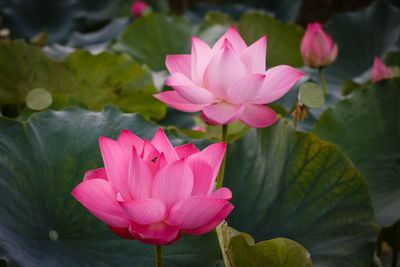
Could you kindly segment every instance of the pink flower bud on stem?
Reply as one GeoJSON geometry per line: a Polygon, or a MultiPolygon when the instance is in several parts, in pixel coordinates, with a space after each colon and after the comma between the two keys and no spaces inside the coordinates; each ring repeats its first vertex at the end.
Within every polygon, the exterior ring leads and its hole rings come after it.
{"type": "Polygon", "coordinates": [[[139,17],[149,12],[151,9],[147,3],[143,1],[135,1],[131,6],[131,12],[133,16],[138,17],[139,17]]]}
{"type": "Polygon", "coordinates": [[[337,44],[333,42],[330,36],[322,29],[322,25],[317,22],[308,24],[307,29],[305,33],[301,42],[301,52],[303,59],[304,63],[308,66],[312,68],[319,68],[324,67],[330,64],[335,60],[337,56],[338,50],[337,44]]]}

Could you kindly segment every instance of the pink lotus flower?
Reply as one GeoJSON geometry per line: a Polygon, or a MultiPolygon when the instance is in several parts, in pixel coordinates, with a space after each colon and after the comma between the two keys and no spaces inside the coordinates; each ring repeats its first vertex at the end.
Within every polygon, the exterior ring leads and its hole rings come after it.
{"type": "Polygon", "coordinates": [[[307,27],[305,34],[301,42],[301,53],[305,64],[313,68],[317,68],[324,67],[332,63],[336,59],[338,51],[337,43],[334,44],[330,36],[322,29],[322,25],[319,23],[310,23],[307,27]]]}
{"type": "Polygon", "coordinates": [[[107,224],[114,233],[124,238],[135,239],[145,243],[157,245],[164,245],[179,241],[182,231],[188,234],[199,235],[206,233],[214,229],[229,214],[233,207],[228,201],[232,197],[230,189],[222,188],[212,193],[215,180],[225,152],[225,143],[212,144],[201,152],[192,144],[186,144],[174,148],[160,128],[152,140],[142,140],[127,130],[124,130],[116,141],[103,137],[99,139],[100,147],[105,167],[95,170],[87,171],[83,181],[73,190],[72,195],[92,213],[98,218],[107,224]]]}
{"type": "Polygon", "coordinates": [[[168,91],[155,95],[155,97],[176,109],[187,112],[201,111],[201,118],[210,125],[228,124],[238,119],[245,124],[252,127],[265,127],[274,123],[278,119],[273,110],[263,104],[271,103],[284,95],[303,75],[305,74],[287,65],[276,66],[266,71],[266,35],[248,47],[232,25],[227,32],[218,40],[212,48],[196,37],[192,37],[192,50],[190,55],[168,55],[166,59],[166,65],[171,75],[166,84],[173,87],[174,91],[168,91]]]}
{"type": "Polygon", "coordinates": [[[146,2],[142,1],[135,1],[131,6],[131,12],[135,17],[139,17],[143,15],[145,10],[148,6],[148,4],[146,2]]]}
{"type": "Polygon", "coordinates": [[[374,59],[373,68],[371,74],[371,82],[374,83],[380,80],[385,79],[391,78],[392,76],[390,71],[379,58],[375,57],[374,59]]]}

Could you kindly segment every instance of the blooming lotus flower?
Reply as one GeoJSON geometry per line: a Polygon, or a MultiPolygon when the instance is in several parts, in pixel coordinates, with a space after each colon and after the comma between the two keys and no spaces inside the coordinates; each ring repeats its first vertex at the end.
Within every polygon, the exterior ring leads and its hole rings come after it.
{"type": "Polygon", "coordinates": [[[175,91],[168,91],[155,95],[155,97],[176,109],[187,112],[201,111],[201,118],[210,125],[228,124],[238,119],[245,124],[252,127],[265,127],[274,123],[278,119],[273,110],[264,105],[280,98],[305,74],[287,65],[276,66],[266,71],[266,35],[248,47],[234,27],[232,25],[227,32],[218,40],[212,48],[196,37],[192,37],[192,50],[190,55],[168,55],[166,59],[166,65],[171,75],[166,84],[172,87],[175,91]]]}
{"type": "Polygon", "coordinates": [[[325,67],[330,64],[335,60],[337,56],[338,50],[337,44],[333,42],[330,36],[322,29],[322,25],[319,23],[310,23],[307,27],[305,34],[302,39],[301,44],[301,52],[303,59],[304,63],[310,67],[315,68],[325,67]]]}
{"type": "Polygon", "coordinates": [[[146,2],[142,1],[135,1],[131,6],[131,12],[135,17],[139,17],[143,15],[145,13],[145,9],[149,6],[148,5],[146,2]]]}
{"type": "Polygon", "coordinates": [[[199,235],[209,232],[228,216],[233,207],[228,201],[232,197],[230,189],[222,188],[212,193],[215,180],[225,152],[225,143],[212,144],[200,152],[193,144],[186,144],[174,148],[160,128],[152,140],[142,140],[128,130],[124,130],[116,141],[103,137],[99,138],[100,148],[104,163],[104,168],[93,170],[86,172],[83,181],[73,190],[72,195],[92,213],[98,218],[107,224],[114,233],[124,238],[135,239],[148,244],[161,245],[169,244],[178,241],[182,231],[188,234],[199,235]]]}
{"type": "Polygon", "coordinates": [[[389,70],[379,58],[375,57],[371,74],[371,82],[374,83],[378,81],[383,79],[387,79],[392,77],[391,73],[389,70]]]}

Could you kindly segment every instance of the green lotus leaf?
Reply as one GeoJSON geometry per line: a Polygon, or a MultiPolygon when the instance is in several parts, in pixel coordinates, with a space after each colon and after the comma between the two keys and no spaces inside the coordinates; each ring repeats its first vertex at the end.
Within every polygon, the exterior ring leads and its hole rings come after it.
{"type": "Polygon", "coordinates": [[[309,133],[295,132],[291,123],[284,120],[273,126],[258,130],[252,129],[241,139],[229,145],[225,173],[224,185],[232,190],[235,208],[227,219],[228,224],[236,229],[249,233],[254,237],[256,242],[281,237],[289,238],[301,244],[310,252],[313,263],[317,266],[367,266],[372,262],[374,246],[371,242],[377,235],[376,224],[367,185],[364,179],[345,155],[334,146],[309,133]]]}
{"type": "Polygon", "coordinates": [[[267,55],[266,64],[270,67],[278,65],[285,64],[295,67],[299,67],[304,65],[300,52],[300,44],[304,31],[300,26],[289,23],[283,23],[269,15],[262,13],[248,12],[241,17],[237,25],[239,32],[248,45],[256,41],[260,38],[265,35],[267,36],[267,55]]]}
{"type": "Polygon", "coordinates": [[[165,105],[151,95],[157,92],[153,85],[150,72],[135,62],[126,54],[118,56],[105,52],[93,56],[88,51],[78,50],[70,54],[61,61],[55,62],[41,52],[39,48],[28,45],[23,40],[17,40],[10,43],[0,43],[0,58],[2,58],[0,65],[0,104],[16,104],[25,103],[25,97],[32,89],[42,88],[53,94],[60,94],[69,95],[87,105],[89,109],[99,110],[106,105],[113,104],[117,105],[124,110],[130,112],[139,112],[146,117],[161,119],[165,113],[165,105]]]}
{"type": "Polygon", "coordinates": [[[400,66],[400,51],[392,51],[388,53],[385,58],[385,64],[388,66],[400,66]]]}
{"type": "Polygon", "coordinates": [[[322,89],[318,87],[319,86],[314,83],[310,82],[306,82],[301,85],[299,89],[299,101],[309,108],[313,108],[313,109],[322,107],[325,101],[325,98],[322,89]]]}
{"type": "Polygon", "coordinates": [[[42,110],[48,107],[52,104],[52,95],[46,90],[42,88],[35,88],[27,94],[26,98],[26,102],[28,107],[34,110],[42,110]]]}
{"type": "MultiPolygon", "coordinates": [[[[126,128],[142,138],[151,138],[159,128],[136,114],[125,114],[113,107],[107,107],[101,112],[93,112],[78,108],[72,108],[61,111],[44,111],[31,116],[25,123],[0,117],[0,189],[0,257],[8,261],[8,266],[154,266],[154,246],[143,244],[134,240],[125,240],[114,235],[105,224],[96,218],[71,196],[71,191],[82,181],[85,171],[103,166],[98,143],[99,135],[115,139],[126,128]]],[[[211,233],[201,236],[192,236],[184,235],[181,241],[164,247],[164,266],[215,266],[219,258],[219,248],[215,233],[211,233]]],[[[166,131],[175,145],[182,144],[184,140],[166,131]]],[[[205,147],[198,144],[199,149],[205,147]]]]}
{"type": "Polygon", "coordinates": [[[377,82],[368,88],[358,89],[351,98],[342,101],[326,110],[319,119],[319,123],[313,128],[313,133],[317,134],[321,139],[326,140],[336,145],[349,156],[355,166],[365,177],[368,183],[377,219],[380,226],[390,226],[400,218],[400,133],[400,111],[399,107],[400,99],[400,78],[377,82]]]}
{"type": "Polygon", "coordinates": [[[165,60],[167,55],[172,54],[184,54],[190,53],[191,45],[191,38],[193,35],[207,42],[212,44],[223,34],[226,29],[225,27],[208,25],[207,24],[197,25],[178,17],[154,13],[136,19],[123,33],[118,41],[112,48],[115,52],[125,52],[129,54],[140,63],[147,64],[153,71],[160,71],[165,69],[165,60]]]}
{"type": "Polygon", "coordinates": [[[289,267],[295,266],[302,267],[309,267],[313,266],[309,254],[306,249],[296,242],[285,238],[277,238],[260,242],[254,245],[249,245],[246,241],[245,237],[241,235],[233,237],[230,241],[228,252],[229,257],[233,263],[232,266],[266,266],[289,267]]]}
{"type": "Polygon", "coordinates": [[[260,242],[255,244],[254,239],[248,234],[243,232],[239,232],[232,228],[229,228],[225,221],[217,231],[219,232],[223,240],[224,252],[224,259],[226,267],[253,266],[255,267],[260,266],[293,267],[291,266],[304,267],[312,267],[313,265],[311,261],[309,252],[298,243],[286,238],[278,238],[260,242]]]}

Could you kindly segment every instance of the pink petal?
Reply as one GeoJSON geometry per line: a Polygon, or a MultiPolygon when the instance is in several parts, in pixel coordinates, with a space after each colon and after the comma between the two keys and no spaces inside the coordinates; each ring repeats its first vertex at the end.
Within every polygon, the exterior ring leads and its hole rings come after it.
{"type": "MultiPolygon", "coordinates": [[[[207,162],[210,167],[212,168],[213,174],[211,179],[209,182],[209,187],[205,195],[210,195],[214,186],[214,183],[223,159],[225,152],[226,148],[226,144],[224,142],[220,142],[220,143],[213,144],[209,146],[200,152],[192,155],[188,158],[188,161],[192,164],[191,162],[203,161],[207,162]]],[[[196,187],[198,186],[197,184],[196,187]]]]}
{"type": "Polygon", "coordinates": [[[261,128],[269,126],[276,122],[278,119],[274,111],[268,107],[263,105],[255,104],[247,104],[245,105],[244,106],[244,110],[243,114],[239,117],[239,120],[250,127],[261,128]]]}
{"type": "Polygon", "coordinates": [[[215,198],[227,200],[227,201],[231,199],[232,197],[232,192],[228,189],[229,188],[223,187],[212,193],[211,198],[215,198]]]}
{"type": "Polygon", "coordinates": [[[194,126],[193,125],[192,130],[197,131],[198,131],[206,133],[206,128],[202,126],[194,126]]]}
{"type": "Polygon", "coordinates": [[[168,138],[165,134],[163,130],[160,128],[159,129],[153,138],[151,142],[154,147],[161,153],[164,153],[165,156],[167,161],[170,162],[178,160],[179,158],[175,151],[174,147],[171,144],[168,138]]]}
{"type": "Polygon", "coordinates": [[[175,147],[175,151],[179,157],[180,158],[186,158],[193,154],[200,152],[192,143],[188,143],[180,146],[175,147]]]}
{"type": "Polygon", "coordinates": [[[136,17],[140,17],[140,16],[144,15],[146,9],[148,5],[146,2],[142,1],[138,0],[140,1],[135,1],[131,6],[131,11],[132,15],[136,17]]]}
{"type": "Polygon", "coordinates": [[[85,175],[83,181],[89,180],[92,179],[103,179],[108,181],[108,178],[106,173],[105,168],[98,168],[100,169],[90,170],[85,172],[85,175]]]}
{"type": "Polygon", "coordinates": [[[379,58],[375,57],[374,59],[373,68],[371,74],[371,82],[374,83],[380,80],[384,79],[391,78],[391,73],[390,71],[379,58]]]}
{"type": "Polygon", "coordinates": [[[168,91],[157,94],[152,95],[161,101],[178,110],[186,112],[196,112],[201,110],[204,106],[204,105],[197,104],[193,104],[182,97],[176,92],[174,91],[168,91]]]}
{"type": "Polygon", "coordinates": [[[84,206],[93,214],[98,218],[107,224],[117,227],[128,227],[130,223],[128,218],[123,211],[116,200],[116,196],[109,182],[103,179],[91,179],[81,183],[73,190],[72,195],[84,206]]]}
{"type": "Polygon", "coordinates": [[[194,196],[201,195],[205,196],[209,195],[210,191],[211,188],[211,191],[215,180],[213,178],[213,170],[211,166],[204,160],[198,160],[191,160],[190,159],[189,164],[192,170],[194,179],[193,189],[191,195],[194,196]]]}
{"type": "Polygon", "coordinates": [[[191,55],[187,54],[184,54],[180,55],[167,55],[166,60],[166,66],[170,74],[178,73],[182,73],[184,75],[189,78],[191,77],[191,55]]]}
{"type": "Polygon", "coordinates": [[[236,105],[225,102],[221,102],[213,105],[210,105],[206,106],[203,108],[203,112],[205,116],[213,121],[217,122],[219,124],[228,124],[234,121],[240,116],[243,111],[243,109],[242,105],[236,105]]]}
{"type": "Polygon", "coordinates": [[[211,50],[208,45],[199,39],[193,36],[192,39],[191,63],[191,76],[187,77],[191,77],[194,84],[201,87],[204,87],[204,73],[211,59],[211,50]]]}
{"type": "Polygon", "coordinates": [[[328,35],[329,39],[328,39],[326,34],[325,34],[317,33],[319,34],[315,34],[313,38],[313,42],[311,44],[311,50],[313,53],[314,58],[315,56],[316,61],[321,63],[328,57],[331,50],[332,45],[332,41],[328,35]]]}
{"type": "Polygon", "coordinates": [[[231,83],[235,83],[238,79],[244,76],[247,72],[246,66],[243,63],[236,52],[233,50],[232,46],[227,39],[226,39],[221,49],[217,51],[215,55],[211,60],[205,74],[206,84],[208,89],[213,92],[215,96],[222,99],[226,99],[226,91],[231,83]]]}
{"type": "Polygon", "coordinates": [[[335,61],[336,58],[338,53],[338,47],[336,43],[335,44],[334,43],[331,51],[330,54],[330,62],[331,62],[335,61]]]}
{"type": "Polygon", "coordinates": [[[187,77],[180,73],[175,73],[167,80],[166,85],[173,87],[176,92],[185,99],[191,103],[196,104],[207,104],[212,103],[217,101],[214,95],[208,90],[198,86],[194,85],[187,77]]]}
{"type": "Polygon", "coordinates": [[[109,229],[115,234],[121,237],[122,238],[127,239],[131,239],[131,240],[135,239],[135,237],[131,235],[128,228],[127,227],[123,228],[116,227],[109,225],[108,224],[109,229]]]}
{"type": "Polygon", "coordinates": [[[158,166],[157,160],[159,159],[160,155],[159,151],[154,147],[152,143],[145,139],[143,148],[142,152],[140,156],[143,160],[144,163],[146,164],[152,175],[153,177],[158,171],[158,166]]]}
{"type": "Polygon", "coordinates": [[[322,26],[320,23],[316,22],[317,23],[310,23],[307,25],[307,29],[301,41],[301,47],[300,49],[303,56],[304,57],[313,49],[312,46],[315,41],[314,42],[314,37],[322,32],[322,26]]]}
{"type": "Polygon", "coordinates": [[[262,87],[264,80],[266,76],[265,74],[258,74],[252,73],[254,74],[248,74],[239,79],[235,83],[231,83],[227,90],[227,101],[233,104],[243,104],[247,102],[256,98],[259,92],[262,87]]]}
{"type": "Polygon", "coordinates": [[[172,242],[178,238],[180,232],[180,228],[176,227],[170,226],[162,222],[160,222],[148,225],[134,224],[136,223],[132,222],[129,228],[130,234],[138,236],[137,239],[144,243],[155,245],[166,245],[172,242]]]}
{"type": "Polygon", "coordinates": [[[247,48],[247,46],[234,26],[232,25],[225,34],[220,37],[213,47],[213,51],[216,50],[220,49],[223,45],[226,39],[231,43],[234,50],[238,53],[247,48]]]}
{"type": "Polygon", "coordinates": [[[201,227],[206,224],[216,216],[227,202],[227,200],[207,197],[205,196],[194,196],[183,200],[175,204],[171,209],[166,222],[170,225],[180,227],[183,231],[187,230],[194,229],[201,227]]]}
{"type": "Polygon", "coordinates": [[[263,104],[270,103],[278,99],[287,93],[290,89],[299,79],[305,75],[303,72],[299,71],[292,67],[285,65],[280,65],[269,69],[266,73],[266,77],[263,84],[262,88],[259,93],[256,99],[249,102],[255,104],[263,104]]]}
{"type": "Polygon", "coordinates": [[[129,166],[131,154],[126,149],[122,148],[120,144],[113,140],[105,137],[100,137],[99,140],[100,148],[104,163],[107,176],[115,193],[115,195],[119,192],[124,199],[130,199],[128,188],[128,176],[129,166]]]}
{"type": "Polygon", "coordinates": [[[163,168],[168,165],[168,162],[164,153],[161,153],[159,158],[158,158],[156,162],[158,162],[158,170],[162,169],[163,168]]]}
{"type": "Polygon", "coordinates": [[[152,185],[151,193],[151,197],[159,199],[164,202],[168,210],[178,201],[191,195],[193,187],[193,174],[190,168],[188,163],[184,160],[178,160],[168,165],[159,171],[154,178],[152,185]]]}
{"type": "Polygon", "coordinates": [[[118,143],[129,152],[131,152],[133,146],[139,153],[142,151],[143,145],[143,140],[128,130],[125,129],[120,135],[117,140],[118,143]]]}
{"type": "Polygon", "coordinates": [[[234,206],[230,203],[228,202],[224,204],[224,205],[213,218],[212,217],[209,221],[198,228],[194,229],[181,229],[186,233],[192,235],[201,235],[206,233],[209,232],[217,227],[222,221],[226,219],[226,218],[232,210],[234,206]]]}
{"type": "Polygon", "coordinates": [[[266,69],[266,60],[267,38],[268,37],[264,36],[247,48],[243,50],[240,54],[240,58],[245,65],[249,73],[264,73],[266,69]]]}
{"type": "Polygon", "coordinates": [[[121,202],[119,203],[126,214],[132,221],[138,224],[151,224],[159,222],[163,220],[165,216],[166,208],[163,202],[157,199],[141,199],[125,202],[121,202]]]}
{"type": "Polygon", "coordinates": [[[132,200],[145,199],[150,198],[150,192],[152,180],[153,176],[149,169],[147,165],[139,155],[137,151],[132,148],[132,155],[129,168],[129,180],[128,184],[131,198],[132,200]]]}
{"type": "Polygon", "coordinates": [[[200,117],[205,123],[209,125],[214,126],[220,125],[221,124],[211,119],[206,116],[205,115],[203,111],[202,111],[200,115],[200,117]]]}

